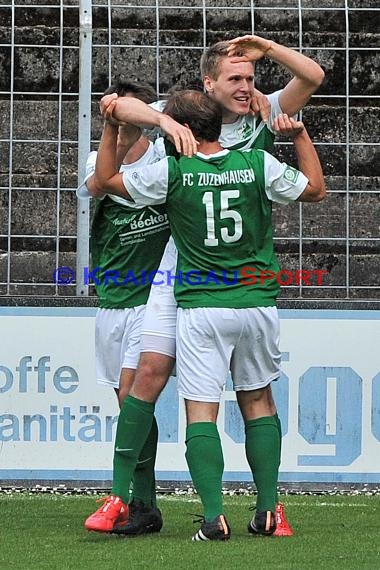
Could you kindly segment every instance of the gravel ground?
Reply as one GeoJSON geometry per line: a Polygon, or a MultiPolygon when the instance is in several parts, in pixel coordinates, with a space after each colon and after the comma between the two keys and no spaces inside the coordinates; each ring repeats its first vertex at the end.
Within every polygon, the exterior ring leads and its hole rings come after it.
{"type": "MultiPolygon", "coordinates": [[[[373,495],[380,495],[380,484],[356,484],[334,485],[326,483],[324,484],[306,484],[302,485],[298,483],[295,485],[279,486],[279,495],[345,495],[349,496],[362,495],[372,496],[373,495]]],[[[84,495],[103,495],[110,491],[110,487],[83,486],[73,487],[66,484],[52,485],[52,486],[36,484],[34,485],[27,484],[18,486],[4,485],[0,486],[0,494],[18,494],[16,493],[31,494],[84,495]]],[[[192,486],[183,484],[181,485],[169,484],[166,486],[157,486],[157,493],[167,495],[195,495],[196,493],[192,486]]],[[[223,494],[232,496],[237,495],[256,495],[254,488],[248,485],[239,487],[232,484],[226,486],[223,490],[223,494]]]]}

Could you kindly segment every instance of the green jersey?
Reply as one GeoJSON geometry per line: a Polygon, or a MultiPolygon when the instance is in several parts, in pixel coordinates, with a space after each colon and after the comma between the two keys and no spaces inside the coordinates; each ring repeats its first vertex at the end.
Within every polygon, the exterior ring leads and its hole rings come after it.
{"type": "Polygon", "coordinates": [[[182,157],[177,161],[171,157],[156,164],[154,171],[149,167],[143,170],[123,173],[124,184],[134,201],[140,205],[166,203],[173,237],[178,250],[178,259],[176,275],[170,277],[175,283],[175,295],[178,305],[183,308],[206,307],[242,308],[274,305],[280,288],[276,278],[279,267],[274,251],[271,220],[272,202],[287,203],[296,200],[308,184],[307,178],[300,172],[261,150],[237,151],[224,150],[212,155],[198,154],[192,158],[182,157]]]}
{"type": "MultiPolygon", "coordinates": [[[[152,280],[157,269],[170,234],[168,218],[165,205],[140,207],[117,196],[107,196],[103,199],[97,201],[92,223],[90,244],[91,248],[92,268],[89,275],[94,283],[100,307],[107,309],[124,309],[146,304],[148,298],[152,280]]],[[[150,143],[146,153],[132,165],[122,165],[121,171],[154,163],[166,156],[163,140],[159,140],[154,144],[150,143]]],[[[97,152],[91,152],[87,160],[86,169],[86,179],[94,172],[97,152]]],[[[88,191],[82,187],[78,197],[89,197],[88,191]]]]}
{"type": "Polygon", "coordinates": [[[112,309],[121,309],[146,304],[154,274],[157,269],[170,234],[169,223],[165,206],[147,207],[138,210],[130,207],[121,205],[107,196],[102,200],[98,200],[93,218],[91,235],[92,275],[101,308],[112,309]]]}

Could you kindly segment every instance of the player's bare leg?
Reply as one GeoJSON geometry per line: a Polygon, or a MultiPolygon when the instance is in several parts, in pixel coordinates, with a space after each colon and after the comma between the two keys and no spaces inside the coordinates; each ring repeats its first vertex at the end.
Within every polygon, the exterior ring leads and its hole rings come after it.
{"type": "Polygon", "coordinates": [[[175,363],[175,358],[171,357],[167,355],[153,352],[141,352],[139,364],[136,372],[135,381],[131,389],[131,395],[146,402],[155,403],[166,385],[175,363]]]}
{"type": "Polygon", "coordinates": [[[130,392],[133,382],[134,382],[136,370],[128,368],[122,368],[120,375],[118,394],[119,407],[121,408],[124,401],[127,396],[130,392]]]}

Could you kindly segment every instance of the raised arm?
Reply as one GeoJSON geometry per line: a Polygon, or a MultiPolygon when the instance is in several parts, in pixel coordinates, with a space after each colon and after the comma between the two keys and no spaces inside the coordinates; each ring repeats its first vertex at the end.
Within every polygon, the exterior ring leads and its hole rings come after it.
{"type": "Polygon", "coordinates": [[[154,109],[140,100],[133,98],[119,98],[115,93],[102,98],[100,105],[102,115],[105,116],[108,107],[111,103],[115,103],[112,112],[112,116],[117,122],[128,123],[141,127],[158,127],[175,145],[177,152],[190,157],[197,152],[197,143],[190,130],[186,127],[176,122],[169,116],[154,109]]]}
{"type": "Polygon", "coordinates": [[[138,168],[119,173],[117,169],[116,158],[116,151],[118,126],[105,122],[99,148],[94,175],[85,183],[93,196],[98,192],[116,195],[128,200],[138,208],[148,205],[161,204],[166,201],[168,189],[168,180],[169,158],[164,158],[157,162],[138,168]]]}
{"type": "Polygon", "coordinates": [[[119,126],[118,133],[117,144],[116,159],[116,163],[119,169],[124,160],[124,159],[135,143],[140,139],[141,135],[141,129],[131,124],[119,126]]]}
{"type": "Polygon", "coordinates": [[[254,35],[247,35],[230,40],[230,47],[228,51],[228,55],[233,57],[232,62],[249,61],[257,61],[263,57],[267,57],[289,70],[294,76],[281,92],[279,100],[283,112],[291,116],[297,113],[309,100],[312,95],[318,88],[321,84],[324,78],[324,72],[320,66],[314,61],[302,54],[294,50],[281,45],[273,41],[254,35]]]}
{"type": "Polygon", "coordinates": [[[109,108],[112,103],[115,103],[112,107],[112,116],[117,122],[128,123],[149,128],[156,126],[158,127],[161,115],[161,113],[139,99],[132,97],[124,98],[119,96],[115,93],[104,95],[100,101],[100,109],[102,116],[108,120],[112,120],[109,112],[109,108]]]}
{"type": "Polygon", "coordinates": [[[272,125],[274,131],[282,135],[289,135],[293,140],[298,162],[298,169],[307,177],[309,182],[302,194],[298,197],[298,201],[305,202],[317,202],[324,199],[326,195],[326,188],[321,164],[313,143],[310,138],[304,125],[301,121],[296,121],[292,118],[284,114],[277,116],[272,125]]]}
{"type": "Polygon", "coordinates": [[[120,196],[125,199],[129,199],[130,197],[125,188],[123,183],[122,176],[118,171],[117,156],[116,157],[118,132],[118,126],[105,121],[96,161],[96,165],[94,175],[87,180],[86,185],[91,195],[95,197],[99,197],[105,194],[112,194],[120,196]]]}

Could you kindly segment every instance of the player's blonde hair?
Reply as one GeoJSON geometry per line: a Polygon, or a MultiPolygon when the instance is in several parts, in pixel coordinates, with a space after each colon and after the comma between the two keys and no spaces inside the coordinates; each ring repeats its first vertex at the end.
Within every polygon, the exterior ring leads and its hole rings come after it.
{"type": "Polygon", "coordinates": [[[221,60],[227,56],[227,49],[230,44],[226,41],[220,41],[207,48],[205,52],[201,55],[200,66],[202,80],[205,76],[209,76],[213,79],[217,79],[219,74],[219,69],[221,60]]]}

